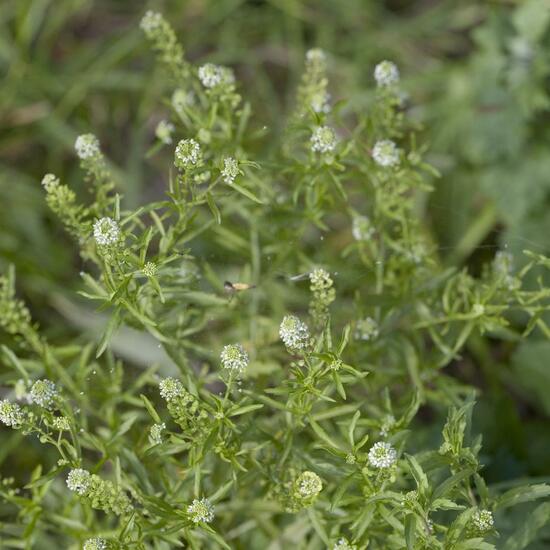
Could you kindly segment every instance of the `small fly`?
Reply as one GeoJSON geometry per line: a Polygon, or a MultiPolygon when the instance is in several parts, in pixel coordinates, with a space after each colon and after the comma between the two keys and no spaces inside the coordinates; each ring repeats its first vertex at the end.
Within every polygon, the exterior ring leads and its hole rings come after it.
{"type": "Polygon", "coordinates": [[[224,284],[224,289],[229,293],[234,293],[243,291],[255,288],[257,286],[250,284],[237,282],[233,283],[229,281],[225,281],[224,284]]]}

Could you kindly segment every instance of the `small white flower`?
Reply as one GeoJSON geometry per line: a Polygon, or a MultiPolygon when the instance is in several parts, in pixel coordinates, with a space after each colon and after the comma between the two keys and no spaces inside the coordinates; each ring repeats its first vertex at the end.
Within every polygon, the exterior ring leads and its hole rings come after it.
{"type": "Polygon", "coordinates": [[[370,448],[368,455],[368,460],[370,465],[376,468],[383,469],[391,467],[397,460],[397,452],[389,443],[383,442],[377,442],[370,448]]]}
{"type": "Polygon", "coordinates": [[[399,82],[399,71],[397,67],[393,62],[385,60],[377,64],[374,71],[374,77],[377,83],[377,87],[386,87],[394,85],[399,82]]]}
{"type": "Polygon", "coordinates": [[[357,321],[355,330],[354,335],[356,339],[363,340],[367,341],[376,339],[379,334],[379,330],[378,325],[374,319],[370,317],[365,318],[357,321]]]}
{"type": "Polygon", "coordinates": [[[75,149],[77,154],[79,158],[83,160],[93,158],[98,156],[101,154],[100,145],[99,141],[95,135],[91,134],[85,134],[78,136],[75,142],[75,149]]]}
{"type": "Polygon", "coordinates": [[[149,437],[151,442],[156,445],[162,443],[162,433],[165,429],[166,427],[165,423],[161,423],[159,424],[155,424],[150,428],[149,437]]]}
{"type": "Polygon", "coordinates": [[[174,378],[167,378],[162,380],[159,385],[160,393],[162,398],[169,402],[175,399],[184,395],[185,391],[183,386],[181,382],[174,378]]]}
{"type": "Polygon", "coordinates": [[[327,126],[321,126],[316,128],[312,134],[310,142],[311,142],[311,149],[315,152],[326,153],[334,151],[337,141],[335,133],[333,129],[327,126]]]}
{"type": "Polygon", "coordinates": [[[223,84],[233,84],[235,79],[232,69],[210,63],[208,63],[198,68],[198,77],[205,88],[211,89],[219,86],[223,84]]]}
{"type": "Polygon", "coordinates": [[[355,550],[357,549],[356,545],[351,545],[346,538],[340,538],[335,545],[334,545],[332,550],[355,550]]]}
{"type": "Polygon", "coordinates": [[[494,523],[494,519],[492,513],[488,510],[476,510],[472,517],[472,522],[475,528],[479,531],[483,533],[489,531],[493,528],[494,523]]]}
{"type": "Polygon", "coordinates": [[[105,217],[95,221],[93,228],[93,233],[96,243],[101,246],[106,246],[116,244],[120,237],[120,229],[118,223],[110,217],[105,217]]]}
{"type": "Polygon", "coordinates": [[[165,120],[161,120],[158,124],[155,131],[155,135],[162,143],[167,144],[172,144],[172,135],[175,130],[175,128],[173,124],[165,120]]]}
{"type": "Polygon", "coordinates": [[[91,476],[90,472],[84,469],[76,468],[78,469],[72,469],[69,473],[66,482],[69,489],[74,492],[82,496],[85,495],[89,488],[91,483],[91,476]]]}
{"type": "Polygon", "coordinates": [[[228,184],[232,184],[237,176],[238,176],[240,172],[239,170],[238,161],[231,157],[224,158],[224,166],[221,172],[224,182],[228,184]]]}
{"type": "Polygon", "coordinates": [[[358,215],[353,217],[352,226],[352,234],[355,240],[360,241],[367,241],[373,236],[375,231],[372,225],[370,219],[366,216],[358,215]]]}
{"type": "Polygon", "coordinates": [[[58,395],[58,392],[55,383],[47,379],[37,380],[30,389],[29,397],[31,402],[38,405],[49,410],[53,405],[58,395]]]}
{"type": "Polygon", "coordinates": [[[312,48],[306,52],[306,60],[311,63],[324,63],[326,60],[326,55],[324,51],[322,49],[318,48],[312,48]]]}
{"type": "Polygon", "coordinates": [[[310,342],[310,337],[309,330],[306,324],[297,317],[292,315],[289,315],[284,317],[280,325],[279,334],[281,339],[289,351],[298,351],[306,349],[310,342]]]}
{"type": "Polygon", "coordinates": [[[472,307],[472,313],[475,317],[479,317],[483,315],[485,313],[485,309],[484,305],[479,303],[475,303],[472,307]]]}
{"type": "Polygon", "coordinates": [[[191,518],[194,523],[201,523],[199,522],[209,523],[213,520],[214,516],[214,510],[213,506],[209,500],[205,498],[199,499],[194,499],[192,503],[188,506],[187,511],[191,518]]]}
{"type": "Polygon", "coordinates": [[[60,182],[59,178],[53,174],[49,173],[44,176],[41,183],[42,185],[45,189],[47,193],[48,193],[52,192],[55,188],[59,186],[60,182]]]}
{"type": "Polygon", "coordinates": [[[390,140],[379,140],[374,146],[372,152],[372,157],[377,164],[383,167],[392,167],[399,164],[399,152],[394,142],[390,140]]]}
{"type": "Polygon", "coordinates": [[[107,543],[105,539],[97,537],[95,537],[86,540],[83,547],[83,550],[107,550],[107,543]]]}
{"type": "Polygon", "coordinates": [[[185,169],[189,166],[198,164],[201,158],[201,149],[199,143],[193,139],[183,139],[178,144],[175,151],[175,160],[174,162],[175,166],[181,169],[185,169]]]}
{"type": "Polygon", "coordinates": [[[176,89],[173,94],[171,100],[172,106],[177,113],[182,114],[185,110],[186,107],[193,105],[195,99],[194,95],[192,91],[186,91],[182,89],[176,89]]]}
{"type": "Polygon", "coordinates": [[[23,421],[23,414],[18,404],[17,403],[13,403],[7,400],[2,400],[0,403],[0,421],[7,426],[15,429],[18,428],[23,421]]]}
{"type": "Polygon", "coordinates": [[[330,102],[331,98],[330,94],[325,91],[320,91],[311,97],[311,107],[314,112],[319,113],[329,113],[331,109],[330,102]]]}
{"type": "Polygon", "coordinates": [[[221,363],[223,368],[231,371],[235,371],[239,374],[243,372],[247,367],[249,362],[249,358],[247,353],[244,349],[241,344],[230,344],[223,347],[220,357],[221,363]]]}
{"type": "Polygon", "coordinates": [[[299,496],[305,498],[309,498],[317,496],[321,491],[323,487],[322,481],[319,476],[315,473],[310,471],[305,471],[297,478],[296,482],[297,492],[299,496]]]}
{"type": "Polygon", "coordinates": [[[142,18],[140,23],[140,27],[145,33],[148,36],[152,35],[156,31],[162,26],[164,21],[163,16],[159,13],[148,10],[142,18]]]}

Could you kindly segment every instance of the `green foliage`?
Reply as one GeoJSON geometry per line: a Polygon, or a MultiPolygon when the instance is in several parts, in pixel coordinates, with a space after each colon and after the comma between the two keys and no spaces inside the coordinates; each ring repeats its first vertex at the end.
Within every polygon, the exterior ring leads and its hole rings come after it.
{"type": "MultiPolygon", "coordinates": [[[[123,196],[129,185],[93,134],[80,135],[74,144],[84,176],[84,186],[49,173],[42,181],[44,201],[67,232],[82,265],[79,293],[83,302],[63,302],[81,324],[84,299],[97,309],[102,332],[95,335],[51,334],[32,321],[31,311],[16,295],[13,269],[0,282],[0,318],[7,337],[2,352],[4,394],[0,406],[2,460],[15,461],[15,446],[34,435],[38,466],[2,470],[0,539],[6,548],[222,548],[519,549],[543,539],[548,512],[549,485],[516,479],[511,487],[486,480],[483,448],[474,411],[475,387],[451,371],[471,353],[488,373],[488,341],[495,349],[517,343],[513,357],[516,368],[539,361],[532,337],[548,338],[549,287],[532,276],[549,268],[550,259],[530,252],[519,269],[504,250],[476,272],[443,259],[424,212],[431,193],[445,178],[427,161],[422,126],[409,113],[395,67],[385,61],[362,89],[369,101],[330,100],[329,55],[318,49],[308,51],[291,109],[274,130],[267,129],[230,68],[210,63],[196,66],[184,58],[174,30],[162,16],[147,12],[141,25],[167,81],[164,102],[154,108],[165,113],[138,171],[164,190],[140,201],[123,196]],[[527,521],[509,518],[530,513],[527,521]]],[[[512,14],[516,31],[542,41],[548,19],[535,17],[532,2],[512,14]]],[[[518,384],[544,398],[532,375],[518,384]]],[[[467,254],[480,243],[470,234],[459,250],[467,254]]],[[[521,145],[501,141],[504,156],[521,145]]]]}

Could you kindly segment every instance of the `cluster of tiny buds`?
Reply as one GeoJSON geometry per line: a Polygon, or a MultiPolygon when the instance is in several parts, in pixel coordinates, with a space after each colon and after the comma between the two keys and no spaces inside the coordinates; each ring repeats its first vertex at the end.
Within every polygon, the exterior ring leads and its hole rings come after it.
{"type": "Polygon", "coordinates": [[[399,81],[399,71],[397,67],[394,63],[390,61],[384,60],[376,65],[374,72],[374,77],[376,81],[378,87],[387,87],[396,85],[399,81]]]}
{"type": "Polygon", "coordinates": [[[54,382],[47,379],[41,379],[43,380],[38,380],[33,384],[29,393],[29,400],[33,403],[43,408],[48,409],[52,408],[58,396],[58,391],[54,382]]]}
{"type": "Polygon", "coordinates": [[[336,147],[337,143],[336,135],[333,129],[327,126],[318,126],[313,132],[310,140],[312,152],[327,153],[333,152],[336,147]]]}
{"type": "Polygon", "coordinates": [[[57,416],[53,418],[52,422],[52,426],[56,429],[60,431],[69,431],[70,429],[70,421],[68,417],[64,416],[57,416]]]}
{"type": "Polygon", "coordinates": [[[150,429],[149,436],[150,440],[153,444],[157,445],[162,443],[162,433],[166,427],[165,423],[155,423],[150,429]]]}
{"type": "Polygon", "coordinates": [[[289,351],[302,351],[306,349],[310,342],[310,334],[307,325],[297,317],[292,315],[286,315],[280,324],[279,333],[281,339],[289,351]]]}
{"type": "Polygon", "coordinates": [[[377,338],[379,334],[379,330],[378,325],[374,319],[370,317],[365,318],[357,321],[355,329],[354,336],[356,339],[368,341],[373,340],[377,338]]]}
{"type": "Polygon", "coordinates": [[[322,481],[319,476],[315,473],[310,471],[305,471],[297,478],[296,482],[297,492],[299,496],[303,498],[308,499],[312,498],[318,495],[322,490],[323,486],[322,481]]]}
{"type": "Polygon", "coordinates": [[[146,35],[150,35],[157,30],[163,25],[164,21],[163,16],[159,13],[148,10],[143,17],[140,23],[140,28],[144,31],[146,35]]]}
{"type": "Polygon", "coordinates": [[[104,538],[95,537],[86,540],[83,547],[83,550],[107,550],[107,542],[104,538]]]}
{"type": "Polygon", "coordinates": [[[220,360],[223,368],[241,375],[247,367],[249,362],[249,358],[247,353],[244,349],[241,344],[230,344],[225,346],[224,347],[220,355],[220,360]]]}
{"type": "Polygon", "coordinates": [[[366,216],[361,215],[357,215],[353,217],[352,226],[352,234],[354,239],[358,241],[367,241],[371,239],[375,232],[374,228],[371,223],[370,219],[366,216]]]}
{"type": "Polygon", "coordinates": [[[59,178],[53,174],[49,173],[44,176],[41,183],[47,193],[51,193],[55,188],[59,186],[60,182],[59,178]]]}
{"type": "Polygon", "coordinates": [[[161,397],[168,402],[172,401],[184,395],[185,391],[181,382],[174,378],[166,378],[161,381],[159,385],[160,393],[161,397]]]}
{"type": "Polygon", "coordinates": [[[178,144],[175,151],[175,158],[174,162],[175,166],[181,169],[185,169],[192,165],[193,166],[197,165],[201,159],[201,149],[199,143],[193,139],[182,139],[178,144]]]}
{"type": "Polygon", "coordinates": [[[89,471],[80,468],[76,468],[71,470],[68,475],[66,482],[69,489],[70,490],[77,493],[78,495],[82,496],[86,494],[90,486],[91,482],[91,475],[89,471]]]}
{"type": "Polygon", "coordinates": [[[206,497],[201,499],[194,499],[192,503],[188,506],[187,511],[193,523],[209,523],[213,520],[214,516],[214,508],[210,501],[206,497]]]}
{"type": "Polygon", "coordinates": [[[109,217],[104,217],[95,221],[93,228],[93,235],[97,244],[101,246],[110,246],[116,244],[120,238],[120,227],[116,221],[109,217]]]}
{"type": "Polygon", "coordinates": [[[80,159],[85,160],[97,157],[101,155],[100,145],[99,141],[95,135],[91,134],[84,134],[79,136],[78,136],[75,142],[75,149],[77,154],[80,159]]]}
{"type": "Polygon", "coordinates": [[[355,550],[357,549],[356,545],[351,545],[347,539],[342,537],[335,543],[332,549],[333,550],[355,550]]]}
{"type": "Polygon", "coordinates": [[[368,455],[368,461],[371,466],[375,468],[382,469],[390,468],[397,460],[397,451],[392,446],[392,445],[386,442],[377,442],[370,448],[368,455]]]}
{"type": "Polygon", "coordinates": [[[386,168],[389,167],[393,167],[398,165],[400,160],[399,157],[399,151],[395,143],[390,140],[380,140],[375,143],[372,152],[372,156],[374,160],[378,165],[386,168]]]}
{"type": "Polygon", "coordinates": [[[145,264],[142,269],[143,274],[147,277],[153,277],[156,275],[157,271],[157,265],[153,262],[150,261],[146,263],[145,264]]]}
{"type": "Polygon", "coordinates": [[[198,68],[198,77],[204,87],[210,89],[215,88],[221,85],[234,84],[234,77],[233,72],[229,68],[209,63],[206,64],[198,68]]]}
{"type": "Polygon", "coordinates": [[[312,290],[320,290],[329,288],[334,284],[328,272],[322,268],[315,268],[309,275],[312,290]]]}
{"type": "Polygon", "coordinates": [[[172,143],[172,135],[175,130],[175,126],[170,122],[165,120],[161,120],[158,124],[155,130],[155,134],[158,139],[163,143],[168,145],[172,143]]]}
{"type": "Polygon", "coordinates": [[[221,169],[221,174],[226,184],[233,184],[235,179],[240,173],[238,162],[237,160],[231,157],[228,157],[223,160],[224,165],[222,171],[221,169]]]}
{"type": "Polygon", "coordinates": [[[16,429],[20,426],[23,421],[23,413],[17,403],[13,403],[7,400],[0,400],[0,421],[7,426],[16,429]]]}
{"type": "Polygon", "coordinates": [[[494,519],[492,513],[488,510],[476,510],[472,516],[472,523],[475,529],[482,533],[489,531],[493,528],[494,524],[494,519]]]}

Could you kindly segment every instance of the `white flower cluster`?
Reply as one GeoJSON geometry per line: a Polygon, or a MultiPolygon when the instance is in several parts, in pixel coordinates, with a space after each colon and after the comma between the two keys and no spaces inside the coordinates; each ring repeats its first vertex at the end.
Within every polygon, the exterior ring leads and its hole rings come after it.
{"type": "Polygon", "coordinates": [[[347,539],[342,537],[336,543],[333,547],[332,550],[357,550],[357,549],[356,545],[353,545],[349,543],[347,539]]]}
{"type": "Polygon", "coordinates": [[[193,104],[195,99],[194,95],[192,91],[188,91],[181,89],[176,89],[173,94],[171,100],[172,106],[178,114],[182,114],[185,110],[185,108],[193,104]]]}
{"type": "Polygon", "coordinates": [[[376,339],[379,334],[379,330],[378,325],[374,319],[370,317],[365,318],[357,321],[354,334],[354,337],[359,340],[363,340],[367,341],[376,339]]]}
{"type": "Polygon", "coordinates": [[[173,400],[184,395],[185,391],[183,386],[181,382],[174,378],[166,378],[161,381],[159,385],[160,393],[161,397],[168,402],[173,400]]]}
{"type": "Polygon", "coordinates": [[[300,351],[306,349],[310,342],[310,334],[307,325],[297,317],[292,315],[286,315],[280,324],[279,333],[281,339],[289,351],[300,351]]]}
{"type": "Polygon", "coordinates": [[[395,85],[399,82],[399,71],[397,67],[394,63],[390,61],[384,60],[376,65],[374,72],[374,77],[377,83],[377,87],[387,87],[395,85]]]}
{"type": "Polygon", "coordinates": [[[249,358],[247,353],[244,349],[241,344],[232,344],[224,346],[220,355],[221,364],[223,368],[237,373],[238,374],[242,373],[247,367],[249,362],[249,358]]]}
{"type": "Polygon", "coordinates": [[[221,174],[226,184],[232,184],[237,176],[240,174],[239,168],[238,161],[232,157],[228,157],[224,159],[224,166],[222,170],[221,169],[221,174]]]}
{"type": "Polygon", "coordinates": [[[172,144],[172,135],[175,130],[175,126],[170,122],[165,120],[161,120],[158,124],[155,130],[155,134],[158,139],[165,144],[172,144]]]}
{"type": "Polygon", "coordinates": [[[355,240],[360,241],[366,241],[370,239],[373,235],[375,231],[371,223],[370,219],[366,216],[361,215],[357,215],[353,217],[352,226],[352,234],[355,240]]]}
{"type": "Polygon", "coordinates": [[[476,510],[472,517],[472,523],[475,528],[481,533],[489,531],[493,528],[494,524],[494,519],[492,513],[488,510],[476,510]]]}
{"type": "Polygon", "coordinates": [[[84,160],[96,157],[101,154],[100,145],[99,141],[95,135],[89,133],[78,136],[75,142],[75,149],[77,154],[80,159],[84,160]]]}
{"type": "Polygon", "coordinates": [[[14,428],[18,428],[23,421],[23,414],[18,404],[17,403],[13,403],[7,400],[2,400],[0,403],[0,421],[7,426],[14,428]]]}
{"type": "Polygon", "coordinates": [[[312,48],[306,52],[306,61],[313,63],[326,63],[326,55],[324,51],[320,48],[312,48]]]}
{"type": "Polygon", "coordinates": [[[310,142],[312,151],[322,153],[328,153],[334,151],[337,141],[335,133],[333,129],[327,126],[320,126],[313,131],[310,142]]]}
{"type": "Polygon", "coordinates": [[[157,445],[162,443],[162,433],[166,427],[165,423],[155,423],[150,429],[149,436],[150,440],[153,444],[157,445]]]}
{"type": "Polygon", "coordinates": [[[107,550],[107,543],[105,539],[97,537],[95,537],[86,540],[83,546],[83,550],[107,550]]]}
{"type": "Polygon", "coordinates": [[[118,223],[110,217],[105,217],[95,221],[93,228],[93,233],[96,243],[101,246],[107,246],[116,244],[120,237],[120,229],[118,223]]]}
{"type": "Polygon", "coordinates": [[[69,489],[70,490],[82,496],[85,495],[90,487],[91,481],[91,475],[89,471],[80,468],[76,468],[71,470],[68,475],[66,482],[69,489]]]}
{"type": "Polygon", "coordinates": [[[304,498],[309,498],[314,497],[320,493],[323,487],[322,481],[319,476],[315,473],[310,471],[305,471],[297,478],[296,483],[297,491],[300,496],[304,498]]]}
{"type": "Polygon", "coordinates": [[[58,395],[58,391],[54,382],[47,379],[38,380],[33,384],[29,393],[29,398],[31,402],[38,405],[43,408],[48,409],[52,408],[58,395]]]}
{"type": "Polygon", "coordinates": [[[323,289],[328,288],[332,286],[333,282],[328,272],[322,268],[315,268],[309,275],[311,287],[315,289],[323,289]]]}
{"type": "Polygon", "coordinates": [[[205,64],[198,68],[198,77],[204,87],[210,89],[223,85],[233,84],[235,80],[234,75],[232,70],[228,68],[210,63],[205,64]]]}
{"type": "Polygon", "coordinates": [[[192,503],[188,506],[187,511],[190,516],[191,520],[195,523],[201,523],[199,522],[209,523],[213,520],[214,516],[214,508],[210,501],[205,498],[199,499],[194,499],[192,503]]]}
{"type": "Polygon", "coordinates": [[[68,417],[64,416],[57,416],[53,418],[52,422],[52,426],[56,429],[60,431],[69,431],[70,429],[70,421],[68,417]]]}
{"type": "Polygon", "coordinates": [[[372,151],[372,157],[377,164],[383,167],[392,167],[399,164],[399,152],[394,142],[390,140],[381,140],[376,142],[372,151]]]}
{"type": "Polygon", "coordinates": [[[383,442],[377,442],[370,448],[368,455],[368,461],[371,466],[376,468],[383,469],[391,467],[397,460],[397,451],[389,443],[383,442]]]}
{"type": "Polygon", "coordinates": [[[164,21],[163,16],[159,13],[148,10],[143,17],[140,22],[140,27],[145,33],[148,37],[150,35],[162,27],[164,21]]]}
{"type": "Polygon", "coordinates": [[[198,164],[201,158],[201,149],[199,143],[193,139],[184,139],[179,141],[175,151],[175,158],[174,162],[175,166],[181,169],[185,169],[189,166],[198,164]]]}
{"type": "Polygon", "coordinates": [[[320,91],[313,95],[311,99],[311,107],[314,112],[319,113],[324,113],[326,114],[330,112],[331,108],[330,104],[331,96],[328,92],[324,91],[320,91]]]}
{"type": "Polygon", "coordinates": [[[51,193],[55,188],[59,186],[60,182],[59,178],[53,174],[49,173],[44,176],[41,183],[47,193],[51,193]]]}

